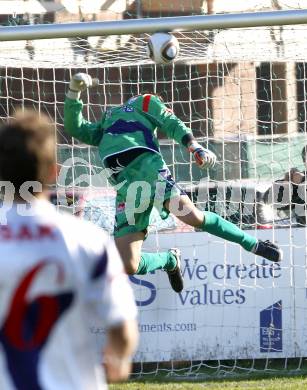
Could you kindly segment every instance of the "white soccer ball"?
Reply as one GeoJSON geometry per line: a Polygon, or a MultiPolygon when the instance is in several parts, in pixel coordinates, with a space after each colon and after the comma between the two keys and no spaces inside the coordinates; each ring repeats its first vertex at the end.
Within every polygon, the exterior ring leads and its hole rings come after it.
{"type": "Polygon", "coordinates": [[[148,55],[155,63],[159,64],[163,64],[171,63],[175,59],[179,52],[179,43],[176,37],[169,33],[155,33],[149,37],[147,45],[148,55]]]}

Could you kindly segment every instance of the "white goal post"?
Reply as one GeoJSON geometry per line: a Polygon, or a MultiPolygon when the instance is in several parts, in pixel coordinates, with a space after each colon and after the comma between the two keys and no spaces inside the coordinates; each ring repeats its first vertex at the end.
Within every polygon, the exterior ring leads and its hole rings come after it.
{"type": "MultiPolygon", "coordinates": [[[[306,170],[302,156],[302,149],[307,143],[307,10],[269,12],[134,19],[114,21],[0,27],[0,120],[11,118],[18,107],[29,107],[48,114],[55,123],[59,174],[56,186],[50,189],[52,200],[61,211],[67,211],[92,221],[112,235],[114,220],[114,192],[106,181],[96,149],[70,138],[63,129],[63,106],[69,80],[73,73],[81,71],[99,79],[99,85],[81,95],[85,104],[84,117],[97,122],[107,106],[122,104],[133,95],[151,92],[161,94],[165,102],[193,130],[197,140],[217,153],[218,164],[208,172],[200,171],[193,163],[188,153],[172,141],[161,137],[161,151],[175,179],[201,209],[214,211],[260,238],[278,242],[284,250],[285,258],[282,264],[270,264],[266,261],[242,250],[236,245],[188,228],[172,217],[162,222],[154,212],[151,223],[151,233],[145,243],[146,249],[153,252],[177,245],[183,253],[185,288],[181,294],[173,295],[162,272],[131,278],[140,312],[139,325],[141,340],[135,359],[135,374],[139,376],[164,372],[170,375],[199,376],[294,370],[304,372],[307,353],[307,335],[304,325],[307,319],[306,204],[306,182],[297,183],[298,178],[303,178],[306,170]],[[146,54],[147,35],[157,31],[170,31],[179,39],[180,53],[173,64],[155,65],[146,54]]],[[[100,346],[102,329],[93,326],[90,330],[100,346]]]]}

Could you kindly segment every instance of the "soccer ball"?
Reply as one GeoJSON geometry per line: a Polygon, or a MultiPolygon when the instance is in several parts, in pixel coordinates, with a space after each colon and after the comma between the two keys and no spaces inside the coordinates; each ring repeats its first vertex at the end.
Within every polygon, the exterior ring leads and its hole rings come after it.
{"type": "Polygon", "coordinates": [[[147,45],[147,49],[149,57],[157,64],[164,64],[171,63],[175,59],[179,52],[179,43],[176,37],[171,34],[167,33],[155,33],[149,37],[147,45]]]}

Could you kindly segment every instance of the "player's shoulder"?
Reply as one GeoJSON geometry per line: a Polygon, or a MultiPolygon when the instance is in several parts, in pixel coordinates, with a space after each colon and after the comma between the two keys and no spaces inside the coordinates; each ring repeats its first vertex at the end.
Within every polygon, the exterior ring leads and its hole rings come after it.
{"type": "Polygon", "coordinates": [[[56,225],[62,236],[68,245],[81,250],[91,251],[95,253],[100,253],[107,244],[109,240],[109,236],[101,229],[92,223],[88,221],[83,220],[73,216],[64,214],[58,214],[56,217],[56,225]]]}
{"type": "Polygon", "coordinates": [[[106,233],[105,233],[99,228],[91,222],[82,219],[68,214],[60,214],[60,212],[57,216],[57,221],[58,225],[61,229],[69,232],[72,234],[80,236],[99,236],[105,239],[109,238],[106,233]]]}
{"type": "Polygon", "coordinates": [[[80,234],[93,234],[107,236],[103,231],[91,222],[69,214],[63,213],[57,213],[56,220],[57,218],[57,222],[63,229],[67,228],[70,231],[79,232],[83,232],[80,234]]]}
{"type": "Polygon", "coordinates": [[[144,94],[138,95],[132,97],[127,101],[127,105],[131,105],[136,107],[140,109],[145,112],[147,112],[152,105],[163,105],[163,99],[159,96],[152,93],[153,94],[149,93],[148,94],[144,94]]]}

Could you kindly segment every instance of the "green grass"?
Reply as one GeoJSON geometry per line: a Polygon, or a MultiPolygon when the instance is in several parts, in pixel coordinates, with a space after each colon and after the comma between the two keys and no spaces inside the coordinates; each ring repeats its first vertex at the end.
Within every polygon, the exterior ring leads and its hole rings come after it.
{"type": "Polygon", "coordinates": [[[207,390],[259,390],[307,390],[307,358],[289,358],[287,359],[265,359],[243,360],[226,360],[193,362],[193,367],[188,368],[187,362],[180,362],[146,363],[141,366],[136,363],[132,369],[136,376],[131,379],[128,383],[110,385],[110,390],[199,390],[203,389],[207,390]],[[142,377],[137,375],[142,371],[142,377]]]}
{"type": "Polygon", "coordinates": [[[110,390],[187,390],[203,390],[201,389],[210,390],[220,390],[224,389],[231,390],[307,390],[307,377],[296,376],[294,377],[285,377],[254,379],[249,380],[245,379],[232,380],[218,380],[214,381],[210,380],[194,381],[180,381],[176,380],[163,382],[155,380],[137,381],[131,381],[125,384],[115,384],[110,386],[110,390]]]}

